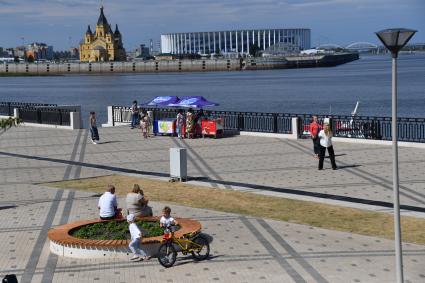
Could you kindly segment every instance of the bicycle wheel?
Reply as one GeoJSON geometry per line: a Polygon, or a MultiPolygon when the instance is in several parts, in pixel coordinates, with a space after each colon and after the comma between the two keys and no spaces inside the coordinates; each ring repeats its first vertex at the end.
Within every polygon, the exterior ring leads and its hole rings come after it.
{"type": "Polygon", "coordinates": [[[158,260],[160,264],[166,268],[167,268],[171,267],[175,263],[177,255],[176,249],[174,247],[172,243],[164,243],[159,247],[158,252],[158,260]]]}
{"type": "Polygon", "coordinates": [[[210,248],[208,240],[204,237],[203,236],[199,236],[192,240],[192,242],[195,244],[192,244],[192,248],[195,250],[191,252],[193,256],[196,260],[202,260],[206,259],[209,255],[210,251],[210,248]]]}

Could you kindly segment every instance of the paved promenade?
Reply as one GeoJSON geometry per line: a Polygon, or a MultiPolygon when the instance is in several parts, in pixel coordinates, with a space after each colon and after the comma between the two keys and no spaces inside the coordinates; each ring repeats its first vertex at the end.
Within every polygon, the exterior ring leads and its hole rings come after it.
{"type": "MultiPolygon", "coordinates": [[[[21,282],[263,282],[394,282],[394,245],[392,241],[283,222],[172,205],[175,215],[199,219],[206,233],[213,237],[211,259],[197,264],[190,258],[181,257],[173,268],[164,270],[155,259],[145,263],[106,259],[86,260],[63,258],[50,254],[46,235],[49,228],[77,220],[97,217],[97,195],[75,191],[46,188],[38,183],[111,174],[141,174],[149,177],[164,178],[168,175],[169,148],[179,146],[188,148],[188,170],[191,177],[212,187],[238,188],[277,195],[281,192],[294,197],[311,197],[320,201],[339,200],[347,204],[372,203],[376,209],[388,210],[387,205],[392,202],[391,147],[381,146],[338,143],[334,145],[340,170],[331,171],[329,162],[324,163],[327,170],[317,171],[317,162],[312,156],[310,140],[294,141],[266,138],[236,136],[222,139],[179,140],[167,137],[159,137],[143,140],[139,131],[125,127],[100,129],[101,144],[93,145],[88,141],[88,130],[70,131],[23,127],[19,127],[0,134],[0,248],[3,252],[0,261],[0,276],[14,272],[21,282]]],[[[406,210],[421,211],[425,210],[425,149],[400,148],[400,177],[401,203],[406,210]]],[[[425,282],[425,246],[404,244],[405,282],[425,282]]],[[[164,203],[153,203],[154,213],[158,214],[164,203]]]]}

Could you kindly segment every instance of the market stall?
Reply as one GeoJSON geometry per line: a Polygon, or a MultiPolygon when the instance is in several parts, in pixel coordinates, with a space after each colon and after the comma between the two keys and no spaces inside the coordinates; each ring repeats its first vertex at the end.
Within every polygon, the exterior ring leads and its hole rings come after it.
{"type": "Polygon", "coordinates": [[[153,131],[155,135],[158,134],[165,135],[169,134],[170,135],[175,135],[176,133],[176,119],[170,118],[166,119],[154,120],[153,125],[153,131]]]}
{"type": "Polygon", "coordinates": [[[223,126],[223,122],[222,118],[218,118],[214,119],[202,119],[201,124],[201,129],[202,135],[203,137],[208,136],[212,136],[215,138],[224,136],[223,135],[223,130],[224,132],[223,126]]]}

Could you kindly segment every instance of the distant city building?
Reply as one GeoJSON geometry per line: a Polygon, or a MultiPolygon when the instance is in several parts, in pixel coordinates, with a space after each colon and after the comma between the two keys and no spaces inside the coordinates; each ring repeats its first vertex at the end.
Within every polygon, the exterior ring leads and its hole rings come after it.
{"type": "Polygon", "coordinates": [[[26,56],[30,61],[45,60],[52,60],[54,56],[53,47],[54,46],[50,46],[46,45],[48,44],[35,42],[28,45],[25,52],[26,56]]]}
{"type": "Polygon", "coordinates": [[[276,44],[283,43],[289,48],[301,50],[310,49],[311,41],[310,29],[296,28],[298,29],[276,29],[254,30],[238,30],[224,31],[202,32],[174,33],[161,35],[161,53],[182,54],[223,54],[246,55],[250,54],[250,49],[254,46],[260,50],[265,50],[276,44]]]}
{"type": "Polygon", "coordinates": [[[146,44],[141,44],[139,48],[137,49],[136,50],[136,57],[141,57],[143,58],[150,57],[150,48],[146,46],[144,45],[146,44]]]}
{"type": "Polygon", "coordinates": [[[12,54],[13,52],[13,57],[17,57],[24,58],[26,54],[26,47],[24,46],[18,46],[14,48],[13,49],[12,54]]]}
{"type": "Polygon", "coordinates": [[[147,46],[145,44],[141,44],[139,47],[129,52],[127,52],[127,60],[130,61],[137,59],[141,60],[151,58],[149,47],[145,47],[147,46]]]}
{"type": "Polygon", "coordinates": [[[80,46],[80,62],[93,62],[122,61],[126,61],[126,55],[122,40],[122,36],[116,24],[114,33],[104,14],[102,5],[100,9],[100,15],[97,22],[95,33],[92,32],[89,24],[83,42],[80,46]]]}
{"type": "Polygon", "coordinates": [[[76,59],[78,60],[80,56],[79,55],[79,49],[75,47],[71,47],[69,50],[70,54],[70,56],[72,59],[76,59]]]}

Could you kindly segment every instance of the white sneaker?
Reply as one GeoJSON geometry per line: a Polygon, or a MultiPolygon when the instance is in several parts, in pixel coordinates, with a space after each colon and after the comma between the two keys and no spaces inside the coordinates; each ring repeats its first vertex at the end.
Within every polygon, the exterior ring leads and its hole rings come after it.
{"type": "Polygon", "coordinates": [[[98,144],[93,140],[90,141],[94,144],[98,144]]]}

